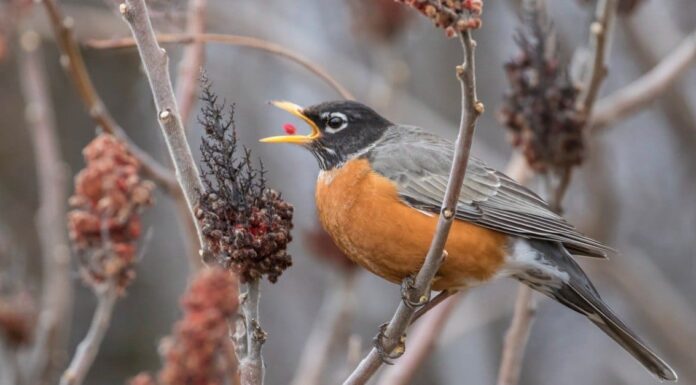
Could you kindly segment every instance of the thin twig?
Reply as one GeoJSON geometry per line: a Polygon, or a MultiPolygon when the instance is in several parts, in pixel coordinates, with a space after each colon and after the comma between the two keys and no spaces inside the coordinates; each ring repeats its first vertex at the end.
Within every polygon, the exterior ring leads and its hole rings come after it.
{"type": "MultiPolygon", "coordinates": [[[[455,216],[459,194],[464,180],[477,119],[483,112],[483,104],[477,99],[476,92],[474,52],[475,43],[471,37],[471,32],[467,30],[459,34],[460,41],[464,52],[464,63],[457,67],[456,73],[461,85],[462,102],[460,127],[455,147],[456,148],[449,179],[435,234],[429,250],[422,267],[416,276],[412,298],[428,300],[430,287],[432,280],[439,268],[445,255],[444,247],[455,216]]],[[[388,353],[393,352],[396,348],[400,348],[402,337],[415,313],[414,309],[402,302],[384,331],[382,341],[384,350],[388,353]]],[[[373,348],[344,383],[344,385],[354,385],[366,383],[383,363],[377,348],[373,348]]]]}
{"type": "Polygon", "coordinates": [[[683,74],[690,68],[696,59],[696,30],[689,35],[667,56],[663,59],[653,68],[638,79],[613,93],[599,100],[591,117],[590,126],[592,130],[598,130],[607,127],[647,106],[663,93],[683,74]]]}
{"type": "Polygon", "coordinates": [[[80,385],[84,380],[90,367],[93,363],[107,329],[108,329],[113,309],[118,296],[115,283],[110,281],[99,288],[97,295],[98,302],[88,333],[78,346],[75,354],[69,366],[63,374],[60,381],[60,385],[80,385]]]}
{"type": "Polygon", "coordinates": [[[340,340],[340,336],[345,330],[346,324],[350,322],[354,308],[352,304],[352,294],[354,287],[356,272],[353,268],[349,270],[342,270],[338,272],[338,282],[331,284],[330,292],[326,294],[323,301],[311,333],[306,342],[293,379],[290,385],[317,385],[322,383],[322,372],[332,350],[340,340]]]}
{"type": "Polygon", "coordinates": [[[174,175],[131,141],[120,126],[113,119],[96,90],[90,77],[74,36],[73,28],[74,20],[64,16],[56,0],[40,0],[44,4],[54,31],[58,47],[61,52],[61,64],[70,77],[88,112],[101,129],[116,136],[128,144],[129,150],[141,162],[143,169],[147,176],[173,195],[180,194],[174,175]]]}
{"type": "Polygon", "coordinates": [[[595,19],[590,26],[590,44],[592,55],[589,70],[585,75],[581,92],[578,98],[578,110],[585,112],[586,116],[590,116],[601,85],[608,72],[606,61],[607,51],[609,44],[609,37],[613,28],[614,21],[617,9],[617,0],[598,0],[596,8],[595,19]]]}
{"type": "Polygon", "coordinates": [[[265,368],[261,350],[266,338],[266,334],[260,326],[259,310],[260,290],[260,281],[257,279],[247,283],[247,289],[242,304],[244,331],[246,342],[239,361],[240,385],[264,385],[264,380],[265,368]]]}
{"type": "MultiPolygon", "coordinates": [[[[197,98],[198,80],[200,70],[205,60],[205,44],[201,41],[196,41],[184,49],[179,65],[175,92],[176,98],[180,108],[181,118],[184,123],[188,122],[197,98]]],[[[187,14],[187,25],[186,32],[190,34],[201,34],[205,32],[205,24],[207,0],[189,0],[187,14]]]]}
{"type": "Polygon", "coordinates": [[[31,349],[29,369],[24,377],[31,379],[31,384],[53,382],[52,376],[61,364],[60,359],[67,343],[72,310],[73,294],[70,265],[70,258],[65,217],[67,198],[67,182],[66,167],[60,149],[46,75],[42,65],[43,61],[40,50],[40,37],[33,31],[24,31],[21,36],[21,47],[19,72],[26,108],[25,114],[33,146],[36,167],[40,206],[37,217],[37,233],[39,237],[42,254],[42,281],[41,308],[35,336],[35,341],[31,349]]]}
{"type": "MultiPolygon", "coordinates": [[[[157,36],[158,43],[167,44],[193,44],[199,41],[224,44],[245,47],[259,50],[271,53],[288,59],[299,64],[322,79],[340,95],[345,99],[350,100],[354,99],[352,94],[322,68],[309,60],[282,45],[258,38],[246,36],[207,33],[194,35],[188,34],[161,34],[157,36]]],[[[98,49],[125,48],[133,46],[135,43],[132,38],[121,38],[123,39],[105,40],[90,40],[85,43],[86,46],[98,49]]]]}
{"type": "MultiPolygon", "coordinates": [[[[119,9],[128,23],[137,44],[138,50],[150,85],[157,110],[158,121],[164,137],[176,171],[176,178],[183,192],[190,214],[193,219],[194,206],[198,203],[199,193],[203,188],[199,172],[188,144],[174,94],[168,67],[168,57],[165,50],[158,45],[144,0],[129,0],[120,5],[119,9]]],[[[194,220],[200,245],[204,250],[204,242],[198,221],[194,220]]]]}
{"type": "MultiPolygon", "coordinates": [[[[520,284],[515,305],[515,310],[512,321],[505,338],[501,362],[499,369],[497,385],[514,385],[518,383],[525,351],[536,311],[536,303],[531,289],[520,284]]],[[[593,105],[602,82],[607,73],[606,58],[609,44],[608,40],[616,12],[617,0],[599,0],[596,9],[596,20],[590,25],[590,42],[593,52],[589,70],[585,75],[583,88],[579,98],[577,108],[589,115],[592,111],[593,105]]],[[[569,168],[562,171],[560,181],[554,190],[550,192],[550,207],[557,212],[561,211],[563,198],[569,185],[572,170],[569,168]]]]}

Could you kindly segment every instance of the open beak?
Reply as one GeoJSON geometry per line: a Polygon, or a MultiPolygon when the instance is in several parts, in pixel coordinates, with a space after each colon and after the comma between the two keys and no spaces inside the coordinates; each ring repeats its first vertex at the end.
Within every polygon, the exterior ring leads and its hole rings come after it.
{"type": "Polygon", "coordinates": [[[303,114],[303,108],[293,103],[285,101],[272,101],[271,104],[292,114],[293,115],[298,117],[307,123],[310,127],[312,131],[309,135],[292,135],[274,136],[261,139],[260,142],[267,143],[282,143],[305,144],[311,143],[321,136],[320,131],[316,124],[313,121],[303,114]]]}

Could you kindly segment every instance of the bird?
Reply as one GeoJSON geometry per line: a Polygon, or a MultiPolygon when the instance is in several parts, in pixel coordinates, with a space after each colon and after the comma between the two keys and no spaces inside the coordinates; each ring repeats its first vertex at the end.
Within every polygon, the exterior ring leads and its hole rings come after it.
{"type": "MultiPolygon", "coordinates": [[[[288,143],[302,146],[316,158],[320,169],[316,184],[315,199],[320,223],[338,246],[350,259],[376,275],[397,284],[417,273],[422,265],[434,234],[449,177],[454,151],[452,142],[418,127],[393,123],[369,107],[356,101],[329,101],[305,107],[286,101],[270,102],[304,121],[311,129],[310,134],[274,136],[261,139],[263,143],[288,143]]],[[[446,256],[430,287],[435,291],[468,289],[500,277],[511,277],[583,315],[632,355],[648,370],[661,380],[677,381],[677,373],[647,346],[606,304],[588,277],[573,258],[579,256],[606,258],[616,251],[579,232],[535,193],[471,155],[456,207],[455,219],[445,246],[446,256]]]]}

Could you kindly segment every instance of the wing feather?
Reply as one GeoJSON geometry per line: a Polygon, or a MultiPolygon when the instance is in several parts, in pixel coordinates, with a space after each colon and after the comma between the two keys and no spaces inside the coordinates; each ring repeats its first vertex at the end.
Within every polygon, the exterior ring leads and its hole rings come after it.
{"type": "MultiPolygon", "coordinates": [[[[545,240],[563,243],[571,252],[594,257],[605,257],[614,250],[580,233],[562,217],[553,212],[545,201],[532,191],[500,172],[488,167],[479,159],[470,157],[466,176],[458,201],[457,218],[475,223],[481,226],[524,238],[545,240]]],[[[454,151],[451,142],[426,132],[416,127],[396,126],[389,129],[378,145],[365,154],[375,171],[393,180],[397,185],[402,199],[408,204],[420,210],[438,213],[444,196],[454,151]]]]}

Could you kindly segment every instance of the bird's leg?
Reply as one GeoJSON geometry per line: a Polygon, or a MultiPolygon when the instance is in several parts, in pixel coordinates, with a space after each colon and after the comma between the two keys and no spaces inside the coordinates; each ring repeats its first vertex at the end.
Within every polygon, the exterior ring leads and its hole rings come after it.
{"type": "Polygon", "coordinates": [[[387,338],[386,334],[386,330],[388,326],[388,323],[385,323],[380,326],[378,334],[373,338],[373,344],[375,348],[379,355],[382,362],[388,365],[394,365],[392,360],[397,359],[403,355],[405,351],[405,344],[406,336],[405,334],[399,337],[399,339],[395,347],[388,351],[385,347],[385,343],[387,338]]]}
{"type": "Polygon", "coordinates": [[[403,301],[405,305],[411,309],[416,309],[421,307],[427,304],[429,300],[430,296],[430,289],[426,290],[419,298],[415,299],[413,298],[417,295],[417,291],[415,285],[415,275],[412,275],[405,277],[401,284],[401,296],[403,301]]]}

